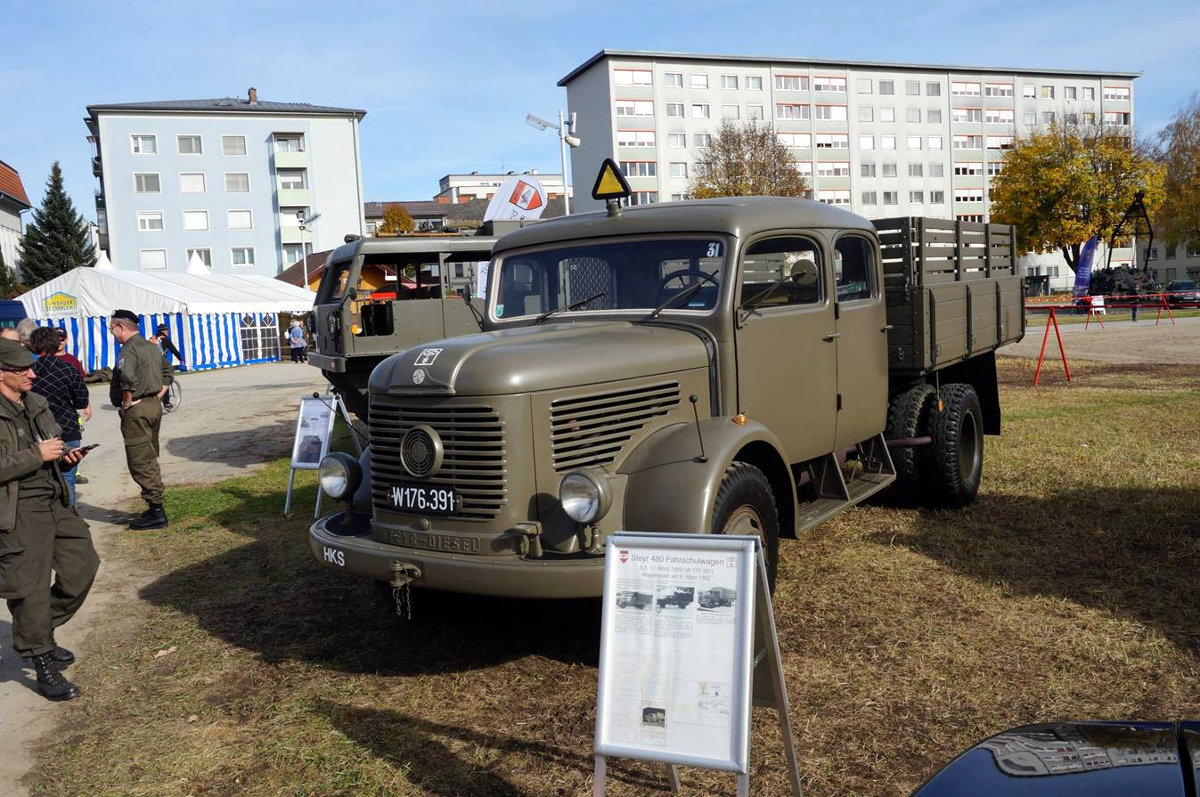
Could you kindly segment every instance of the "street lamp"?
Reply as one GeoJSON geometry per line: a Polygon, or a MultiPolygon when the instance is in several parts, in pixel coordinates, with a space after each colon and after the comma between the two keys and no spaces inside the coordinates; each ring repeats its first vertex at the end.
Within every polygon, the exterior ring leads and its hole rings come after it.
{"type": "Polygon", "coordinates": [[[569,194],[567,178],[567,148],[578,148],[581,144],[581,139],[574,134],[576,129],[576,114],[572,111],[568,121],[564,121],[564,114],[561,108],[558,112],[558,120],[557,124],[532,114],[527,114],[526,121],[530,126],[541,130],[554,129],[559,137],[562,166],[562,177],[564,185],[564,214],[570,214],[569,194]]]}
{"type": "MultiPolygon", "coordinates": [[[[314,213],[306,216],[305,211],[302,209],[296,211],[296,216],[299,228],[302,233],[308,228],[312,226],[314,222],[320,218],[321,213],[314,213]]],[[[304,245],[303,236],[302,234],[302,257],[304,281],[304,287],[307,289],[309,285],[307,265],[307,260],[308,252],[304,245]]],[[[315,233],[311,242],[315,249],[315,233]]]]}

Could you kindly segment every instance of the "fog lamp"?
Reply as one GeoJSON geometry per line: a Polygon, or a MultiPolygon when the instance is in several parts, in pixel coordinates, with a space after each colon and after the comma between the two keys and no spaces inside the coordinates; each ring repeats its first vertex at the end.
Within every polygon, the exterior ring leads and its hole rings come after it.
{"type": "Polygon", "coordinates": [[[607,513],[611,503],[611,496],[606,480],[591,471],[582,470],[571,472],[564,476],[560,484],[559,495],[561,505],[569,518],[578,523],[587,524],[595,523],[607,513]]]}
{"type": "Polygon", "coordinates": [[[354,458],[343,452],[334,452],[324,457],[319,464],[318,476],[321,489],[332,498],[341,500],[350,498],[357,490],[361,482],[362,474],[360,466],[354,458]]]}

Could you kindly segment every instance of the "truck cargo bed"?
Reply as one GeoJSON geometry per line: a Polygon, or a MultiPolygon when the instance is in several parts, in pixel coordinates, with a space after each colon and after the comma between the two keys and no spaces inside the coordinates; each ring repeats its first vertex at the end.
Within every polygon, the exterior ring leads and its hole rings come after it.
{"type": "Polygon", "coordinates": [[[1022,281],[1017,272],[1014,232],[1012,226],[914,217],[873,220],[881,242],[888,323],[888,359],[890,371],[920,375],[1020,340],[1024,333],[1024,307],[1022,281]]]}

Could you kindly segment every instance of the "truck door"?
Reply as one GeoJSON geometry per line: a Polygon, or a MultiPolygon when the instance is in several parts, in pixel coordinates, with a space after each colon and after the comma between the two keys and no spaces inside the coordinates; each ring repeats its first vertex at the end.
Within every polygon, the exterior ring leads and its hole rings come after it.
{"type": "Polygon", "coordinates": [[[740,323],[736,335],[738,378],[738,411],[768,426],[779,438],[791,463],[797,463],[832,451],[836,425],[837,362],[836,329],[827,262],[819,242],[804,235],[762,237],[746,246],[739,269],[738,316],[740,323]]]}
{"type": "MultiPolygon", "coordinates": [[[[472,261],[445,260],[442,267],[443,277],[442,298],[444,337],[451,338],[480,331],[479,321],[485,308],[485,301],[479,297],[479,290],[472,290],[472,286],[478,286],[477,275],[478,262],[472,261]],[[463,298],[462,292],[463,288],[471,292],[470,306],[463,298]]],[[[473,257],[486,257],[486,253],[478,253],[473,257]]]]}
{"type": "Polygon", "coordinates": [[[314,318],[313,330],[315,351],[331,356],[339,356],[345,353],[341,332],[343,321],[341,309],[348,287],[353,285],[352,276],[356,282],[357,269],[353,267],[358,258],[352,257],[329,263],[319,286],[313,310],[314,318]]]}
{"type": "Polygon", "coordinates": [[[873,239],[861,234],[846,233],[836,238],[834,246],[834,276],[837,300],[837,389],[840,394],[841,407],[837,418],[835,447],[840,448],[851,446],[881,432],[886,424],[888,391],[886,313],[880,284],[877,251],[873,239]]]}

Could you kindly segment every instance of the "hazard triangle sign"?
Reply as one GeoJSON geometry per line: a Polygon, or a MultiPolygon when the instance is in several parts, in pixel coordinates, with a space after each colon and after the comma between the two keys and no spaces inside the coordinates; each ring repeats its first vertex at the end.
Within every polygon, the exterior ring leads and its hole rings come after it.
{"type": "Polygon", "coordinates": [[[618,165],[611,158],[605,158],[602,164],[594,186],[592,190],[592,197],[597,200],[618,199],[629,196],[632,192],[618,165]]]}

